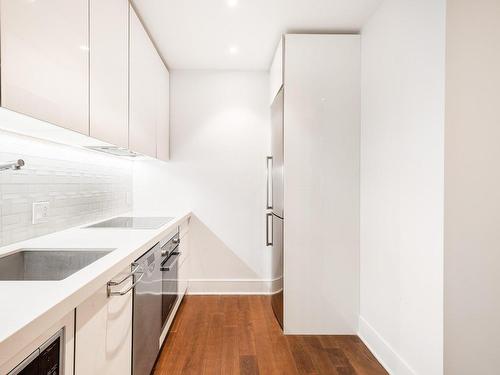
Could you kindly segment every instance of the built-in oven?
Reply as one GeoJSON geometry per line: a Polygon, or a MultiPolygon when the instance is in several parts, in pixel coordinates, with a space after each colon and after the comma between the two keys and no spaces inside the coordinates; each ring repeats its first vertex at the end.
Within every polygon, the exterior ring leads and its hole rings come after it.
{"type": "Polygon", "coordinates": [[[180,255],[179,248],[180,240],[179,233],[177,232],[168,239],[166,243],[161,246],[162,264],[161,262],[162,280],[162,330],[166,323],[170,314],[173,309],[178,298],[178,262],[180,255]]]}
{"type": "Polygon", "coordinates": [[[32,353],[21,363],[7,375],[64,375],[63,364],[64,329],[62,329],[32,353]]]}
{"type": "Polygon", "coordinates": [[[159,352],[160,345],[160,337],[166,322],[177,300],[178,279],[177,264],[180,254],[178,250],[180,241],[178,230],[169,234],[132,264],[134,277],[133,312],[133,347],[132,351],[133,375],[149,375],[153,368],[159,352]]]}

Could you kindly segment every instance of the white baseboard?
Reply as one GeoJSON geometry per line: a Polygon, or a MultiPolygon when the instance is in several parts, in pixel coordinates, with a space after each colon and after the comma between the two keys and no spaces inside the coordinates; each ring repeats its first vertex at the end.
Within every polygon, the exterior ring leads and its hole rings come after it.
{"type": "Polygon", "coordinates": [[[190,279],[187,294],[192,295],[270,295],[278,291],[281,287],[281,278],[269,280],[263,279],[190,279]]]}
{"type": "Polygon", "coordinates": [[[416,375],[416,373],[409,365],[394,349],[364,318],[360,316],[359,321],[359,336],[364,343],[382,365],[390,375],[416,375]]]}

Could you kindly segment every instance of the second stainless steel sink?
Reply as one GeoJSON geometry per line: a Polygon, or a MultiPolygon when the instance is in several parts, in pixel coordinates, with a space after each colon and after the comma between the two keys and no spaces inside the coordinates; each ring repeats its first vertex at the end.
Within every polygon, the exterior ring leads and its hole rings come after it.
{"type": "Polygon", "coordinates": [[[0,258],[0,280],[38,280],[53,281],[62,280],[106,255],[116,249],[21,249],[14,253],[0,258]]]}

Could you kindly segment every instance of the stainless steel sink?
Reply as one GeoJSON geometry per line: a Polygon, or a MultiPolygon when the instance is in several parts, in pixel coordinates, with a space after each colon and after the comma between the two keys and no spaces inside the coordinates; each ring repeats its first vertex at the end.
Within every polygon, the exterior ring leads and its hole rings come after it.
{"type": "Polygon", "coordinates": [[[42,280],[51,281],[62,280],[113,251],[115,249],[22,249],[17,252],[0,258],[0,280],[42,280]]]}

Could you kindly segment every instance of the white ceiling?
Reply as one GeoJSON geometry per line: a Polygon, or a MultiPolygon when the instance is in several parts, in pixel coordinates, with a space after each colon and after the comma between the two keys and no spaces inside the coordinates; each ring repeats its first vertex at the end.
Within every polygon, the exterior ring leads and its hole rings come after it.
{"type": "Polygon", "coordinates": [[[281,33],[289,32],[357,32],[382,0],[135,0],[134,5],[170,69],[197,69],[254,70],[267,70],[281,33]],[[236,2],[235,7],[228,6],[232,2],[236,2]]]}

